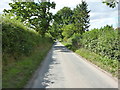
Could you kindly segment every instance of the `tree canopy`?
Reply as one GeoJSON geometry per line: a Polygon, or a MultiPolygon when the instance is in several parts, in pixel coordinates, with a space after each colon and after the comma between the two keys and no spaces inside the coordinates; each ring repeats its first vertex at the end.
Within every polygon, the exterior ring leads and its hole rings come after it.
{"type": "Polygon", "coordinates": [[[16,2],[12,3],[9,3],[9,4],[12,9],[8,10],[4,9],[4,12],[7,13],[12,13],[17,16],[17,18],[21,19],[22,22],[26,23],[30,23],[30,27],[31,27],[33,28],[43,36],[44,36],[46,32],[47,32],[50,25],[51,20],[53,19],[53,15],[52,14],[49,10],[52,8],[55,9],[55,5],[56,5],[53,1],[52,3],[48,2],[41,2],[37,3],[33,2],[16,2]]]}
{"type": "Polygon", "coordinates": [[[86,2],[84,1],[82,1],[82,3],[77,5],[72,11],[69,7],[64,7],[57,12],[54,17],[54,21],[52,26],[52,30],[56,32],[62,39],[64,38],[68,38],[74,34],[83,34],[86,30],[87,32],[90,25],[89,24],[90,18],[89,20],[90,15],[89,14],[90,10],[88,10],[87,6],[88,6],[86,2]]]}
{"type": "Polygon", "coordinates": [[[77,8],[74,8],[74,12],[73,10],[74,14],[73,15],[74,21],[74,23],[77,29],[76,33],[82,34],[82,32],[83,34],[86,30],[87,32],[90,25],[89,24],[90,18],[89,20],[90,15],[89,14],[90,10],[88,10],[87,6],[88,6],[86,2],[85,1],[81,1],[83,2],[75,7],[77,8]]]}
{"type": "Polygon", "coordinates": [[[72,19],[73,11],[68,7],[64,7],[58,11],[55,15],[55,20],[59,25],[63,25],[67,24],[67,25],[71,23],[72,23],[73,20],[72,19]]]}

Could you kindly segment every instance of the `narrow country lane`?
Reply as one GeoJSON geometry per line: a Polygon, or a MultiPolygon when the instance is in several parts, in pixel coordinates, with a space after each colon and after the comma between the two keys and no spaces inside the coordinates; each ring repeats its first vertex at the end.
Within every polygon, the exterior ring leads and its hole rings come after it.
{"type": "Polygon", "coordinates": [[[111,77],[97,68],[80,57],[74,53],[69,50],[65,47],[59,42],[56,42],[53,46],[51,50],[50,51],[42,64],[36,72],[35,74],[26,87],[29,88],[118,88],[118,85],[117,80],[115,80],[111,77]]]}

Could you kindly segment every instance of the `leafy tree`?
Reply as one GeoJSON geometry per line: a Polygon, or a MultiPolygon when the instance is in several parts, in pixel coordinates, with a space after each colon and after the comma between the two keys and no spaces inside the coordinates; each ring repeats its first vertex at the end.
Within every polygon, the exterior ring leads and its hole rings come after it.
{"type": "Polygon", "coordinates": [[[57,33],[57,35],[59,35],[58,39],[59,38],[62,38],[63,40],[63,35],[62,34],[63,30],[62,29],[64,25],[67,25],[72,23],[73,21],[72,17],[73,13],[73,11],[68,7],[64,7],[58,11],[54,16],[54,21],[52,26],[54,31],[57,33]],[[55,30],[56,30],[58,31],[56,32],[55,30]],[[58,28],[56,28],[56,27],[57,27],[58,28]]]}
{"type": "Polygon", "coordinates": [[[90,51],[94,52],[103,56],[106,56],[112,59],[116,59],[117,60],[118,58],[118,61],[120,56],[119,52],[120,54],[119,47],[119,43],[118,45],[119,41],[118,34],[118,30],[113,30],[115,29],[111,26],[107,25],[99,29],[94,29],[85,33],[82,35],[82,40],[81,38],[80,43],[82,44],[82,48],[83,47],[90,50],[90,51]]]}
{"type": "Polygon", "coordinates": [[[57,21],[59,25],[65,25],[66,24],[67,25],[72,23],[72,17],[73,13],[71,9],[68,7],[63,7],[62,9],[57,12],[55,16],[56,16],[55,21],[57,21]]]}
{"type": "Polygon", "coordinates": [[[63,26],[58,24],[57,22],[53,22],[52,26],[51,27],[50,34],[55,38],[59,39],[63,39],[62,30],[63,32],[62,28],[63,26]]]}
{"type": "Polygon", "coordinates": [[[75,7],[77,8],[74,9],[74,14],[73,15],[75,27],[78,29],[76,29],[77,31],[75,32],[81,34],[84,33],[86,30],[87,32],[90,25],[89,24],[90,19],[89,18],[89,14],[90,10],[87,9],[87,5],[88,6],[86,2],[85,1],[81,1],[83,2],[75,7]]]}
{"type": "Polygon", "coordinates": [[[76,29],[74,26],[74,24],[71,24],[63,26],[62,30],[63,30],[62,34],[67,40],[69,38],[75,33],[76,29]]]}
{"type": "Polygon", "coordinates": [[[53,39],[54,37],[54,39],[59,37],[59,29],[58,31],[59,27],[58,29],[58,23],[57,25],[55,21],[52,26],[50,28],[49,32],[51,35],[53,39]]]}
{"type": "Polygon", "coordinates": [[[50,24],[51,20],[53,19],[53,15],[52,14],[49,10],[52,8],[55,8],[55,4],[53,1],[52,3],[48,2],[41,2],[37,3],[33,2],[16,2],[12,3],[9,3],[9,4],[12,9],[8,10],[5,9],[4,12],[7,13],[14,13],[17,17],[21,19],[21,21],[25,23],[30,22],[31,24],[30,26],[36,30],[38,32],[44,37],[45,33],[48,31],[50,24]]]}

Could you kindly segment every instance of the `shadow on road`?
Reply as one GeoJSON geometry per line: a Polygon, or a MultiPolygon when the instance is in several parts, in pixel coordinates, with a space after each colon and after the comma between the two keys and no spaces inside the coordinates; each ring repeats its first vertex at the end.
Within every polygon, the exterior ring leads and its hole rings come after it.
{"type": "Polygon", "coordinates": [[[69,50],[64,46],[54,46],[55,51],[56,50],[59,50],[61,52],[72,52],[69,50]]]}
{"type": "Polygon", "coordinates": [[[51,74],[55,74],[51,72],[52,68],[55,68],[58,64],[59,66],[60,62],[58,62],[57,58],[56,54],[57,56],[56,51],[54,54],[55,49],[56,50],[59,52],[68,52],[66,53],[71,52],[71,51],[66,48],[67,47],[60,45],[62,46],[56,46],[59,44],[55,43],[54,43],[52,48],[47,55],[45,59],[45,61],[44,59],[41,65],[40,63],[40,67],[37,69],[32,78],[29,82],[25,87],[26,88],[34,88],[30,90],[33,90],[35,88],[45,88],[51,84],[55,83],[54,80],[49,79],[48,77],[53,77],[55,76],[51,74]]]}

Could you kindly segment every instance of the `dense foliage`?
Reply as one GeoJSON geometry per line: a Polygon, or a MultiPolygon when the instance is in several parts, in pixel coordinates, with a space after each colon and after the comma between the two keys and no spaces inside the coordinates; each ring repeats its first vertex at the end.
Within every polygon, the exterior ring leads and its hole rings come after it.
{"type": "Polygon", "coordinates": [[[86,30],[87,32],[90,25],[89,24],[90,18],[89,20],[90,15],[89,14],[90,10],[88,10],[88,6],[86,2],[85,1],[81,1],[83,2],[75,7],[77,8],[74,8],[73,12],[74,12],[73,16],[74,20],[74,24],[77,29],[76,28],[76,33],[81,34],[85,32],[86,30]]]}
{"type": "Polygon", "coordinates": [[[120,59],[120,54],[118,40],[119,42],[118,37],[118,30],[113,30],[115,29],[111,26],[108,26],[108,25],[100,29],[94,29],[90,31],[85,33],[82,35],[82,39],[80,41],[81,45],[85,48],[90,50],[103,56],[107,56],[112,59],[118,59],[116,60],[120,59]]]}
{"type": "Polygon", "coordinates": [[[53,1],[52,3],[48,2],[38,2],[40,3],[32,2],[15,2],[13,3],[9,3],[9,4],[11,8],[12,9],[8,10],[4,9],[4,12],[7,13],[13,13],[16,17],[17,15],[17,18],[21,19],[21,21],[25,23],[25,24],[30,23],[29,27],[31,27],[37,31],[40,35],[44,37],[46,32],[48,32],[51,20],[53,19],[53,16],[51,12],[50,11],[51,8],[55,9],[55,4],[53,1]]]}
{"type": "Polygon", "coordinates": [[[64,40],[68,39],[69,38],[76,32],[76,27],[75,29],[74,24],[68,24],[70,25],[66,25],[62,27],[62,35],[64,36],[64,40]]]}
{"type": "Polygon", "coordinates": [[[72,23],[73,21],[73,16],[72,18],[73,14],[73,10],[72,12],[71,8],[67,7],[64,7],[58,11],[55,15],[54,18],[55,16],[55,22],[59,23],[57,24],[64,26],[62,25],[67,25],[72,23]]]}
{"type": "Polygon", "coordinates": [[[70,46],[71,44],[71,49],[74,50],[75,50],[82,47],[82,48],[86,48],[86,49],[96,53],[105,57],[107,57],[111,59],[114,59],[119,60],[120,58],[119,43],[118,33],[118,29],[114,30],[115,29],[111,26],[108,25],[104,27],[99,29],[94,29],[90,31],[86,32],[81,35],[74,34],[73,36],[68,39],[67,38],[67,42],[70,46]]]}
{"type": "Polygon", "coordinates": [[[32,29],[29,28],[20,22],[20,21],[13,18],[13,19],[8,18],[10,17],[4,16],[6,17],[0,17],[1,18],[2,18],[2,39],[3,55],[3,60],[6,60],[6,57],[11,56],[15,58],[16,59],[23,55],[29,55],[31,53],[34,48],[34,47],[43,42],[44,42],[38,33],[32,29]]]}
{"type": "Polygon", "coordinates": [[[63,39],[65,40],[72,36],[74,34],[83,34],[86,30],[87,32],[90,25],[89,24],[90,18],[89,20],[90,15],[89,14],[90,10],[88,10],[88,6],[86,2],[84,1],[82,1],[82,3],[77,5],[72,11],[69,7],[64,7],[57,12],[54,17],[54,21],[52,27],[52,31],[56,33],[57,33],[58,36],[55,37],[59,39],[63,39]]]}
{"type": "Polygon", "coordinates": [[[9,57],[8,60],[9,60],[9,64],[7,65],[3,65],[2,70],[2,88],[24,88],[25,86],[29,81],[34,72],[36,71],[40,64],[44,59],[51,47],[53,43],[54,42],[50,42],[49,39],[43,38],[45,39],[41,38],[43,39],[39,42],[41,42],[38,46],[34,48],[29,56],[24,56],[19,59],[16,61],[12,61],[12,58],[9,57]],[[44,43],[43,41],[44,39],[44,43]]]}

